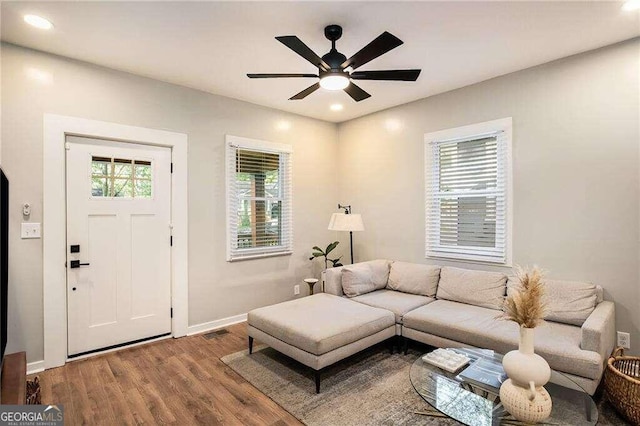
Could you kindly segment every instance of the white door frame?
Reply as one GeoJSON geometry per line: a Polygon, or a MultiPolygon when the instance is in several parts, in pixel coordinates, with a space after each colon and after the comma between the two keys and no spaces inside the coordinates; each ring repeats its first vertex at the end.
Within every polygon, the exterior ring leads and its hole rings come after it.
{"type": "Polygon", "coordinates": [[[166,147],[171,147],[173,164],[171,212],[173,229],[172,266],[172,305],[173,309],[172,328],[173,337],[186,336],[188,326],[188,251],[187,158],[187,135],[179,133],[52,114],[44,114],[43,155],[43,295],[44,321],[44,369],[64,365],[67,360],[67,333],[66,250],[66,183],[65,150],[66,136],[70,135],[166,147]]]}

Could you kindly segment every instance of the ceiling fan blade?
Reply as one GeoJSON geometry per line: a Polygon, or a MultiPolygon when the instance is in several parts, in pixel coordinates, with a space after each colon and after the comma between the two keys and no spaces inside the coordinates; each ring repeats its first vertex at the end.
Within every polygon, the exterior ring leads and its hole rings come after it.
{"type": "Polygon", "coordinates": [[[350,66],[354,70],[359,67],[378,57],[399,46],[404,43],[402,41],[390,33],[386,31],[379,36],[351,57],[344,62],[341,66],[342,69],[346,68],[350,66]]]}
{"type": "Polygon", "coordinates": [[[323,60],[296,36],[280,36],[275,38],[299,55],[311,63],[315,66],[324,70],[324,71],[328,71],[330,68],[323,60]]]}
{"type": "Polygon", "coordinates": [[[312,74],[248,74],[246,75],[250,78],[295,78],[299,77],[304,78],[309,78],[313,77],[318,78],[318,75],[312,74]]]}
{"type": "Polygon", "coordinates": [[[370,97],[371,95],[352,82],[350,82],[349,86],[348,86],[343,90],[357,102],[361,101],[370,97]]]}
{"type": "Polygon", "coordinates": [[[305,98],[305,97],[319,89],[320,86],[319,83],[316,83],[311,86],[298,93],[289,99],[290,100],[300,100],[305,98]]]}
{"type": "Polygon", "coordinates": [[[416,81],[421,71],[420,69],[415,69],[411,70],[395,70],[373,71],[363,71],[351,73],[350,78],[356,80],[381,80],[404,81],[416,81]]]}

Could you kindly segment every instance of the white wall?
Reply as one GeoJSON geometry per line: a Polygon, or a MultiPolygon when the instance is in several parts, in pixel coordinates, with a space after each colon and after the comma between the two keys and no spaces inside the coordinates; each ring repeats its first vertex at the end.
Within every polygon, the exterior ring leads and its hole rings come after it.
{"type": "Polygon", "coordinates": [[[608,298],[617,302],[617,329],[632,332],[632,343],[636,353],[640,352],[640,233],[639,152],[640,134],[640,40],[636,39],[501,77],[340,124],[338,129],[341,190],[340,199],[353,205],[354,212],[362,213],[367,229],[356,237],[355,250],[361,260],[380,257],[427,263],[444,263],[472,268],[493,269],[482,265],[424,260],[424,224],[423,139],[424,133],[506,117],[513,117],[513,155],[514,207],[513,251],[515,263],[526,265],[536,264],[549,271],[548,277],[590,281],[602,285],[608,298]]]}
{"type": "Polygon", "coordinates": [[[29,363],[43,358],[42,240],[20,240],[21,204],[28,201],[33,205],[30,221],[41,222],[42,216],[43,113],[52,113],[186,133],[189,139],[189,325],[195,325],[244,313],[253,308],[293,298],[293,284],[301,284],[302,295],[306,295],[303,279],[313,272],[308,258],[312,245],[328,243],[333,236],[326,228],[331,213],[335,210],[337,178],[336,155],[336,125],[270,109],[243,102],[10,45],[2,44],[2,166],[11,181],[10,245],[9,336],[8,352],[26,350],[29,363]],[[291,144],[293,148],[294,255],[290,256],[231,263],[226,263],[225,222],[224,134],[291,144]]]}

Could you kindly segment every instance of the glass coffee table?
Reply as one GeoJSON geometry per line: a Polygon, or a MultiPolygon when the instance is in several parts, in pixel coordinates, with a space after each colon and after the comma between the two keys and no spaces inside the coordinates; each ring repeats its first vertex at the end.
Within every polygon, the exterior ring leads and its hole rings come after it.
{"type": "MultiPolygon", "coordinates": [[[[498,396],[464,382],[457,378],[458,373],[451,373],[423,361],[422,356],[413,363],[410,372],[410,377],[412,385],[419,395],[434,408],[440,412],[466,425],[473,426],[486,426],[517,423],[506,411],[500,402],[498,396]]],[[[566,375],[552,370],[551,379],[545,387],[552,399],[553,405],[551,417],[544,422],[555,425],[596,425],[598,418],[598,411],[596,405],[590,396],[566,375]]],[[[498,354],[486,355],[498,361],[502,361],[502,355],[498,354]]]]}

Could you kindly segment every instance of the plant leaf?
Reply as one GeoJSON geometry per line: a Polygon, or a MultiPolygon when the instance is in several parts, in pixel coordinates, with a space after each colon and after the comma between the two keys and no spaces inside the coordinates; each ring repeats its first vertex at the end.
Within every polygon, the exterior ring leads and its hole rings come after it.
{"type": "Polygon", "coordinates": [[[328,245],[326,251],[327,256],[331,251],[335,249],[339,243],[339,241],[334,241],[334,242],[328,245]]]}

